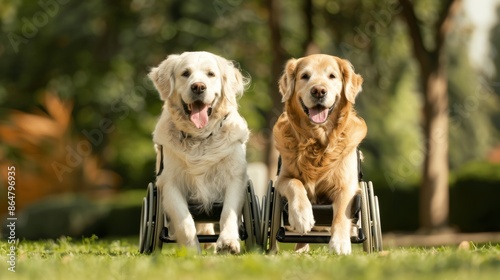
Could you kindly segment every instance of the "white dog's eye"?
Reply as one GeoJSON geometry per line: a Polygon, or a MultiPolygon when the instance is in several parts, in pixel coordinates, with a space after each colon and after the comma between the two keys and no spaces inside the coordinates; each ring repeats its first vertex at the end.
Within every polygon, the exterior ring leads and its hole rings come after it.
{"type": "Polygon", "coordinates": [[[183,71],[181,75],[184,77],[189,77],[190,75],[190,71],[186,69],[186,70],[183,71]]]}
{"type": "Polygon", "coordinates": [[[330,74],[329,77],[331,79],[335,79],[336,77],[334,74],[330,74]]]}
{"type": "Polygon", "coordinates": [[[302,74],[301,79],[308,80],[310,77],[311,76],[307,73],[303,73],[305,74],[302,74]]]}
{"type": "Polygon", "coordinates": [[[208,77],[215,77],[215,73],[211,71],[210,70],[207,74],[208,77]]]}

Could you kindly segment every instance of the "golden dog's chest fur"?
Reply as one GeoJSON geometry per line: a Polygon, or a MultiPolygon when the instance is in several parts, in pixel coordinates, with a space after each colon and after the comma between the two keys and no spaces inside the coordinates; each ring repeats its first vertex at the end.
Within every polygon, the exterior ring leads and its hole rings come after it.
{"type": "Polygon", "coordinates": [[[281,115],[274,127],[274,135],[276,146],[287,167],[284,171],[288,176],[299,179],[303,184],[312,203],[332,203],[331,199],[343,184],[339,182],[343,178],[344,170],[344,161],[347,155],[355,149],[366,135],[368,129],[363,119],[358,117],[350,105],[346,103],[344,108],[337,117],[338,122],[330,127],[314,127],[309,125],[305,128],[301,125],[300,120],[294,116],[290,117],[286,112],[281,115]]]}

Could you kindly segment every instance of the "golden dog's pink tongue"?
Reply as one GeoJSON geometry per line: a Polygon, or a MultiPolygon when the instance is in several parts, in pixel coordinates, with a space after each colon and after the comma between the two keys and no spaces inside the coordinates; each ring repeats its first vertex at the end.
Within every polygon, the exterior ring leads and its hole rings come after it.
{"type": "Polygon", "coordinates": [[[318,105],[309,109],[309,114],[310,120],[314,122],[315,123],[323,123],[327,120],[328,116],[328,113],[329,109],[318,105]]]}
{"type": "Polygon", "coordinates": [[[208,122],[208,110],[209,106],[198,101],[191,104],[191,109],[190,120],[194,123],[197,128],[203,128],[208,122]]]}

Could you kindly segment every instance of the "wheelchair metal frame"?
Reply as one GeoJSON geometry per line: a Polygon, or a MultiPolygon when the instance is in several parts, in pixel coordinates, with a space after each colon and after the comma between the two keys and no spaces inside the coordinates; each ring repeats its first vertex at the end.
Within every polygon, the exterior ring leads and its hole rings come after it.
{"type": "MultiPolygon", "coordinates": [[[[288,209],[286,200],[278,193],[273,185],[272,179],[269,183],[267,193],[262,199],[262,210],[261,219],[262,241],[261,245],[264,251],[270,253],[276,253],[278,250],[277,242],[288,243],[328,243],[331,237],[329,233],[325,234],[321,232],[313,232],[305,235],[301,235],[285,230],[288,223],[288,209]]],[[[383,250],[381,226],[378,197],[374,195],[374,188],[372,182],[367,182],[363,181],[363,174],[361,168],[361,162],[358,149],[358,165],[360,193],[355,196],[352,205],[352,215],[353,230],[355,234],[351,236],[351,243],[362,243],[364,251],[368,253],[375,252],[383,250]]],[[[317,226],[330,227],[333,219],[333,209],[332,205],[320,205],[316,204],[312,206],[317,226]]],[[[278,173],[279,175],[281,164],[281,158],[278,159],[278,173]]]]}
{"type": "MultiPolygon", "coordinates": [[[[139,253],[150,254],[156,251],[161,251],[163,243],[174,243],[177,241],[169,236],[167,224],[167,215],[163,212],[163,208],[161,200],[161,189],[157,187],[155,183],[149,183],[146,195],[143,199],[141,214],[139,242],[139,253]]],[[[244,203],[239,231],[240,240],[244,240],[246,250],[253,250],[257,248],[262,244],[261,227],[260,208],[258,200],[255,194],[252,182],[248,179],[246,189],[246,194],[244,203]]],[[[223,207],[223,203],[214,204],[209,214],[199,209],[196,204],[189,203],[188,208],[192,216],[195,223],[211,223],[218,224],[223,207]]],[[[199,243],[212,243],[216,242],[219,236],[217,233],[213,235],[197,235],[199,243]]],[[[162,146],[158,146],[159,150],[159,165],[157,177],[162,173],[164,167],[162,146]]]]}

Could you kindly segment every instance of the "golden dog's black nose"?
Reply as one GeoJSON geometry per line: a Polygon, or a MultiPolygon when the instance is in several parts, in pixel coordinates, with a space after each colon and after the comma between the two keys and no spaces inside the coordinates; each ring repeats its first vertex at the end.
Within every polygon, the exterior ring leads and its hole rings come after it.
{"type": "Polygon", "coordinates": [[[327,92],[327,89],[323,86],[315,86],[311,88],[310,92],[312,96],[317,98],[321,98],[325,96],[327,92]]]}
{"type": "Polygon", "coordinates": [[[204,93],[206,89],[206,85],[204,83],[200,82],[196,82],[191,85],[191,89],[194,94],[200,94],[204,93]]]}

